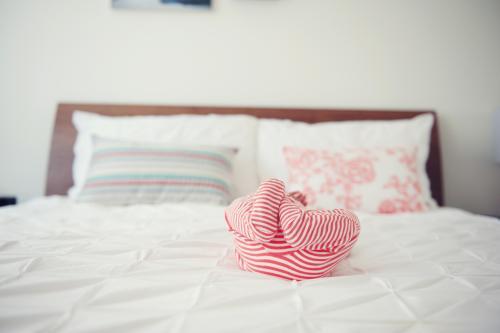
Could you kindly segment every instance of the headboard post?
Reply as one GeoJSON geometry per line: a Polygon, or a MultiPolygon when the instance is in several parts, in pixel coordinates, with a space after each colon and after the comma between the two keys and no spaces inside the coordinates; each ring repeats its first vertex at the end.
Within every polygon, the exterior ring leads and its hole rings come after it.
{"type": "Polygon", "coordinates": [[[217,107],[193,106],[165,106],[141,105],[80,104],[68,104],[64,103],[58,105],[53,131],[46,187],[46,195],[65,195],[73,183],[72,178],[72,163],[74,158],[73,147],[77,134],[72,122],[73,111],[80,110],[110,116],[165,115],[186,114],[244,114],[262,118],[288,119],[310,123],[331,121],[366,120],[384,120],[407,119],[421,114],[428,113],[432,114],[434,118],[434,124],[432,129],[429,156],[426,167],[431,183],[432,196],[441,207],[444,203],[444,197],[442,177],[441,156],[437,114],[433,111],[423,110],[384,110],[328,109],[282,108],[217,107]]]}

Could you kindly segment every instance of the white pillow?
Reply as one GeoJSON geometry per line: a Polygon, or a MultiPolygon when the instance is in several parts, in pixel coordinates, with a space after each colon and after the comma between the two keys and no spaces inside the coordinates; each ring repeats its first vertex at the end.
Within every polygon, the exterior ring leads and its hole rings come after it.
{"type": "MultiPolygon", "coordinates": [[[[427,209],[437,207],[431,195],[429,180],[425,171],[425,167],[429,151],[430,133],[433,122],[433,116],[425,114],[410,119],[386,121],[345,121],[310,124],[285,120],[266,119],[259,122],[257,160],[259,177],[261,181],[270,178],[284,179],[289,185],[289,168],[284,153],[285,147],[294,147],[320,151],[342,151],[356,149],[370,149],[380,151],[380,149],[391,149],[397,147],[409,150],[416,148],[416,160],[418,182],[421,188],[421,199],[427,209]]],[[[348,207],[338,207],[338,201],[331,200],[332,206],[325,205],[325,200],[321,200],[322,208],[350,208],[348,207]]],[[[371,186],[370,195],[382,195],[382,190],[376,193],[371,186]]],[[[305,190],[295,186],[292,190],[305,190]]]]}
{"type": "Polygon", "coordinates": [[[68,192],[70,198],[75,199],[82,190],[91,160],[92,152],[92,137],[97,136],[110,139],[132,141],[140,143],[173,143],[182,144],[230,146],[238,149],[234,162],[234,168],[235,196],[240,196],[255,191],[259,184],[256,169],[256,143],[257,119],[253,117],[244,115],[184,115],[162,116],[127,116],[111,117],[88,112],[76,111],[73,115],[73,122],[78,132],[74,148],[75,158],[73,164],[73,175],[74,185],[68,192]]]}

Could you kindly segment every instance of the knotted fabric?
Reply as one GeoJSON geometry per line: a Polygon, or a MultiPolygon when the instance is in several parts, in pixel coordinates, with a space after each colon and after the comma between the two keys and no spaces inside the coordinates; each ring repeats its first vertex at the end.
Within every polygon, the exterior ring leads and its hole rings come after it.
{"type": "Polygon", "coordinates": [[[301,280],[317,278],[329,275],[336,265],[347,256],[357,240],[360,232],[360,226],[358,218],[351,212],[343,209],[325,210],[306,210],[306,197],[300,192],[285,193],[285,184],[280,180],[270,179],[261,184],[255,194],[236,199],[225,211],[225,218],[229,230],[233,235],[235,247],[236,258],[241,269],[248,271],[261,273],[292,280],[301,280]]]}

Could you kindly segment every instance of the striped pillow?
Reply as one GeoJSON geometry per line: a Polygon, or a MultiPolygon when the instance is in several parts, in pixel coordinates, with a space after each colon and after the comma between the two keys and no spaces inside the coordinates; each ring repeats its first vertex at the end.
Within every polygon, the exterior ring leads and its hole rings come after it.
{"type": "Polygon", "coordinates": [[[237,150],[232,148],[224,147],[194,145],[190,146],[148,144],[119,141],[94,137],[92,159],[82,192],[78,196],[77,201],[97,203],[112,205],[155,204],[167,202],[199,202],[212,204],[225,205],[230,202],[232,190],[232,162],[237,150]]]}

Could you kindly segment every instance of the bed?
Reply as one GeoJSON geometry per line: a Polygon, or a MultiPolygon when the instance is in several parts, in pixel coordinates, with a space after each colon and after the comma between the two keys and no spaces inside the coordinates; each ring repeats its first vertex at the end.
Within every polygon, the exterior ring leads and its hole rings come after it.
{"type": "Polygon", "coordinates": [[[500,225],[495,219],[444,206],[437,115],[430,111],[277,109],[68,104],[60,104],[55,121],[45,197],[0,210],[0,330],[6,332],[320,332],[472,332],[498,332],[500,328],[500,225]],[[337,266],[330,277],[296,282],[243,271],[237,267],[232,240],[223,221],[224,207],[205,204],[184,204],[138,205],[115,207],[76,202],[64,196],[72,184],[73,145],[77,134],[70,120],[75,109],[107,115],[246,114],[261,118],[289,119],[311,123],[351,120],[383,120],[409,118],[425,113],[434,116],[427,169],[432,196],[441,207],[421,213],[401,213],[389,215],[358,213],[363,228],[359,241],[348,258],[337,266]]]}

